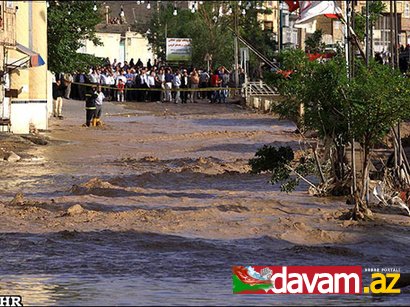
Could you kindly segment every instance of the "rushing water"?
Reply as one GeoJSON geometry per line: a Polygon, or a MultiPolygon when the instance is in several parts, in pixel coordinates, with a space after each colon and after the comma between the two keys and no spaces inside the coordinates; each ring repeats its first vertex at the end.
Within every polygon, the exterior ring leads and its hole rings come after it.
{"type": "MultiPolygon", "coordinates": [[[[367,295],[355,296],[288,296],[284,295],[250,296],[232,295],[230,267],[234,264],[274,262],[278,264],[296,265],[300,264],[331,265],[336,261],[340,264],[351,264],[352,259],[344,259],[337,255],[324,255],[319,259],[320,253],[311,252],[307,254],[296,253],[292,256],[292,248],[273,249],[275,242],[269,238],[229,241],[192,239],[154,234],[128,233],[111,233],[106,231],[97,233],[63,233],[44,235],[22,234],[6,234],[1,237],[2,247],[0,289],[1,294],[22,294],[25,305],[37,305],[41,304],[54,305],[147,305],[151,304],[182,305],[199,305],[222,304],[236,305],[297,304],[323,304],[327,305],[354,304],[407,304],[409,295],[373,297],[367,295]]],[[[357,258],[357,263],[364,264],[357,258]]]]}
{"type": "MultiPolygon", "coordinates": [[[[369,241],[358,231],[358,241],[350,244],[322,244],[313,246],[301,245],[274,236],[276,217],[272,212],[259,209],[259,205],[269,208],[273,200],[283,202],[283,207],[279,208],[283,217],[308,216],[318,205],[306,203],[307,196],[300,192],[292,196],[280,194],[267,182],[269,177],[265,175],[252,175],[239,170],[260,146],[267,143],[298,145],[294,137],[283,133],[293,129],[289,123],[275,120],[266,115],[253,115],[249,117],[245,111],[219,106],[221,110],[208,118],[206,114],[178,116],[154,116],[147,112],[137,112],[130,116],[112,116],[106,118],[107,130],[82,130],[76,133],[81,123],[80,103],[72,101],[66,107],[66,120],[54,123],[52,137],[66,141],[38,149],[31,153],[39,157],[34,160],[25,160],[14,165],[2,164],[1,199],[8,201],[17,192],[22,191],[30,199],[48,202],[49,210],[58,210],[79,202],[85,208],[103,212],[124,211],[142,208],[154,211],[166,208],[182,217],[194,217],[189,227],[171,236],[162,224],[147,230],[136,231],[129,225],[120,225],[124,230],[104,229],[76,231],[75,224],[67,231],[6,231],[0,234],[0,294],[21,294],[24,305],[218,305],[301,305],[351,305],[374,304],[388,305],[407,304],[410,296],[406,289],[401,296],[289,296],[285,295],[245,296],[232,294],[231,267],[235,265],[374,265],[397,266],[405,270],[410,247],[408,233],[380,233],[380,240],[369,241]],[[201,215],[216,207],[218,214],[227,216],[226,224],[217,225],[226,232],[219,239],[197,231],[201,215]],[[250,227],[270,221],[272,232],[251,235],[229,234],[229,225],[249,219],[250,227]],[[113,186],[73,193],[70,187],[89,181],[93,176],[108,182],[113,186]],[[146,156],[153,156],[152,160],[140,159],[146,156]],[[254,211],[261,215],[254,221],[254,211]]],[[[107,104],[106,111],[113,113],[124,112],[123,108],[107,104]]],[[[324,209],[332,206],[332,200],[322,203],[324,209]]]]}

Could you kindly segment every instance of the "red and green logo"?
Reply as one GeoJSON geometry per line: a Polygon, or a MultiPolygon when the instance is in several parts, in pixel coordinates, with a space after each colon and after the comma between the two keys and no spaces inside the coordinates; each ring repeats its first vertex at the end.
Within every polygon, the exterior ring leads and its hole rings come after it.
{"type": "Polygon", "coordinates": [[[235,266],[232,268],[233,290],[233,294],[258,294],[267,293],[273,286],[271,281],[272,271],[268,268],[264,268],[260,270],[260,272],[255,271],[253,267],[249,266],[248,267],[240,266],[235,266]]]}

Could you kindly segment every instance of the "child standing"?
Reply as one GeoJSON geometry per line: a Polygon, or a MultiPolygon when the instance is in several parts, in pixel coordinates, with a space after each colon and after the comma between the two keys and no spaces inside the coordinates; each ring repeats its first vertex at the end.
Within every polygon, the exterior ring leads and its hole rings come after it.
{"type": "Polygon", "coordinates": [[[124,102],[124,93],[125,83],[122,81],[124,80],[118,79],[117,90],[117,101],[120,102],[124,102]]]}

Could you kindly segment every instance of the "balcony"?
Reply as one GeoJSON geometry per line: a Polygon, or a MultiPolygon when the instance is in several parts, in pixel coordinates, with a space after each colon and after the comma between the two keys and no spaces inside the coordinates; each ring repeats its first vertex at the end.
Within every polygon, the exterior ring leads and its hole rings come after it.
{"type": "Polygon", "coordinates": [[[14,47],[16,43],[16,31],[15,33],[16,25],[16,20],[15,9],[13,8],[5,8],[3,12],[1,12],[0,17],[1,21],[0,22],[0,45],[10,47],[14,47]]]}

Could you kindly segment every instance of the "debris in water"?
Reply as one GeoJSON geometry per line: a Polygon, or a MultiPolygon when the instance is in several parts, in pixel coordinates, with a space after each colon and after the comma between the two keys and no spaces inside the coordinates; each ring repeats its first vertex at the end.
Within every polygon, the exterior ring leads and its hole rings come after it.
{"type": "Polygon", "coordinates": [[[24,194],[20,192],[18,193],[17,193],[13,199],[9,203],[9,205],[24,205],[24,194]]]}
{"type": "Polygon", "coordinates": [[[76,204],[67,209],[67,211],[62,215],[65,216],[73,216],[81,214],[85,212],[86,211],[80,204],[76,204]]]}

